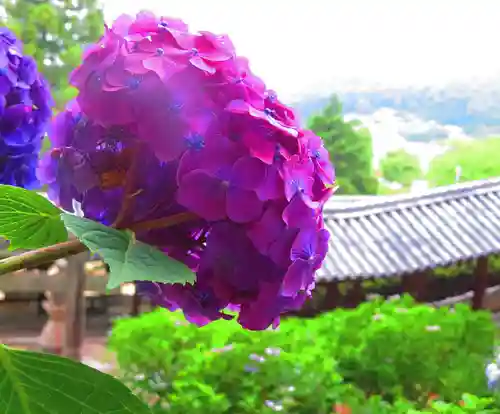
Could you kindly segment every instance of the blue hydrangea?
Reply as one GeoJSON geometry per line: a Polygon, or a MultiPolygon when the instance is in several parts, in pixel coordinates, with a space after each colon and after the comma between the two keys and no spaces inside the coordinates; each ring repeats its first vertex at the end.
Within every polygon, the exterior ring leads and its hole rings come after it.
{"type": "Polygon", "coordinates": [[[486,376],[488,384],[488,388],[491,390],[495,389],[499,386],[498,385],[500,378],[500,368],[497,363],[494,362],[487,365],[485,371],[486,376]]]}
{"type": "Polygon", "coordinates": [[[22,45],[12,32],[5,28],[0,28],[0,184],[7,184],[32,189],[38,186],[36,172],[38,157],[51,115],[51,109],[53,103],[47,83],[38,72],[35,61],[30,57],[22,55],[22,45]]]}

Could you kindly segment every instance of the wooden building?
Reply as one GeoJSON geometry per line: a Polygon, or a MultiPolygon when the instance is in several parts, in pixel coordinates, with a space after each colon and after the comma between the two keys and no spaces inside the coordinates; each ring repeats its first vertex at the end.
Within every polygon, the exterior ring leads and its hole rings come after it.
{"type": "Polygon", "coordinates": [[[500,253],[500,178],[496,178],[436,188],[421,194],[412,194],[378,197],[333,197],[325,209],[326,227],[331,235],[329,251],[323,267],[318,273],[318,291],[323,293],[321,303],[314,305],[319,309],[324,310],[342,306],[341,295],[345,306],[354,306],[367,297],[362,285],[364,281],[401,277],[404,290],[410,293],[418,300],[424,300],[430,283],[429,274],[432,269],[468,261],[475,261],[474,280],[472,286],[472,305],[476,308],[482,308],[486,289],[492,284],[488,279],[488,257],[500,253]],[[348,293],[339,291],[339,284],[348,286],[348,293]]]}

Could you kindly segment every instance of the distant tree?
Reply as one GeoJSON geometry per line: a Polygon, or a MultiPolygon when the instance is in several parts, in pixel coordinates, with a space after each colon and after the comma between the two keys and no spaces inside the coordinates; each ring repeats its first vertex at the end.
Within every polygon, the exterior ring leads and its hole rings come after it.
{"type": "Polygon", "coordinates": [[[322,138],[335,166],[336,174],[336,183],[339,187],[338,194],[377,194],[378,181],[375,176],[372,163],[373,155],[372,138],[368,129],[362,127],[359,121],[346,122],[343,116],[341,103],[335,95],[321,114],[312,117],[309,122],[309,128],[322,138]]]}
{"type": "Polygon", "coordinates": [[[460,181],[467,181],[484,179],[496,177],[500,177],[500,163],[499,159],[500,151],[500,138],[490,138],[486,139],[479,139],[468,141],[458,141],[452,144],[451,148],[441,155],[437,157],[431,162],[428,174],[429,183],[433,186],[448,185],[454,183],[456,178],[456,168],[460,167],[460,181]]]}
{"type": "Polygon", "coordinates": [[[397,150],[388,152],[384,158],[380,161],[380,168],[382,175],[387,181],[399,183],[406,187],[410,186],[414,180],[416,180],[422,177],[422,171],[418,157],[409,153],[403,149],[399,149],[397,150]]]}
{"type": "Polygon", "coordinates": [[[25,53],[34,56],[41,71],[52,86],[52,91],[58,107],[61,108],[67,101],[75,96],[75,90],[68,85],[68,76],[72,69],[80,63],[82,51],[82,47],[99,39],[103,30],[103,13],[98,0],[0,0],[0,5],[5,11],[5,17],[2,23],[11,29],[23,41],[25,53]]]}

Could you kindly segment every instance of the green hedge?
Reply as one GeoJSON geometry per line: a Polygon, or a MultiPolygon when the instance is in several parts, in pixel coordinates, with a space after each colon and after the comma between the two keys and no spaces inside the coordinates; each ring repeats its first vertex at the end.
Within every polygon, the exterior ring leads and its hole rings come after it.
{"type": "Polygon", "coordinates": [[[483,369],[491,358],[495,337],[495,326],[487,312],[472,312],[467,306],[459,306],[454,310],[417,305],[408,296],[396,301],[387,302],[377,301],[364,303],[355,310],[339,310],[311,319],[286,319],[277,331],[249,332],[230,322],[219,322],[200,328],[188,324],[180,314],[160,310],[134,318],[117,320],[110,336],[110,347],[116,352],[124,381],[151,404],[155,413],[196,414],[255,414],[279,411],[287,413],[318,414],[335,412],[335,407],[349,406],[352,413],[500,413],[500,407],[489,393],[483,369]],[[439,399],[430,404],[429,395],[440,395],[439,399]]]}

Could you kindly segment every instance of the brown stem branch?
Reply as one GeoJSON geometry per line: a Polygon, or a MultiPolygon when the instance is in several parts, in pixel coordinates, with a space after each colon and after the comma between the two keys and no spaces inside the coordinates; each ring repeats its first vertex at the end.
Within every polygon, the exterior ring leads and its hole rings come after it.
{"type": "Polygon", "coordinates": [[[136,223],[131,226],[130,229],[135,232],[147,231],[149,230],[166,228],[175,225],[195,220],[197,217],[196,215],[190,212],[183,212],[171,216],[150,220],[148,220],[136,223]]]}
{"type": "MultiPolygon", "coordinates": [[[[125,177],[124,194],[122,203],[121,207],[113,224],[112,223],[112,227],[117,228],[122,228],[125,224],[127,218],[135,203],[136,196],[142,191],[136,189],[136,173],[139,166],[139,157],[134,151],[129,152],[131,159],[131,161],[125,177]]],[[[140,148],[137,148],[136,151],[140,151],[140,148]]]]}
{"type": "MultiPolygon", "coordinates": [[[[86,246],[76,239],[65,242],[56,244],[52,246],[35,250],[9,257],[0,261],[0,275],[17,271],[28,268],[34,268],[54,261],[63,258],[78,254],[87,250],[86,246]]],[[[158,219],[145,221],[134,224],[130,228],[132,231],[137,232],[170,227],[182,223],[196,219],[198,217],[192,213],[186,212],[158,219]]]]}
{"type": "Polygon", "coordinates": [[[31,251],[7,258],[0,261],[0,275],[28,268],[35,268],[41,265],[66,257],[78,254],[85,251],[86,247],[78,240],[71,240],[66,242],[56,244],[52,246],[31,251]]]}

